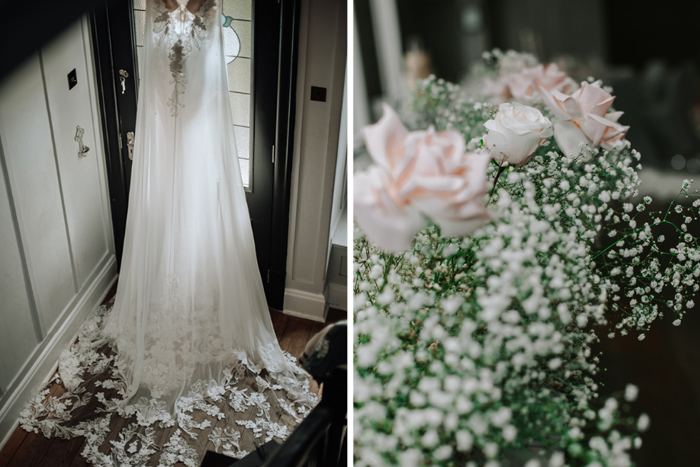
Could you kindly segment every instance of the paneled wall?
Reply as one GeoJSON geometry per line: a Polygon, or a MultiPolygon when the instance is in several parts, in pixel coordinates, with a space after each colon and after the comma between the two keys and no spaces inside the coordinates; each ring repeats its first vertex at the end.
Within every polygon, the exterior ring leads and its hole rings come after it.
{"type": "Polygon", "coordinates": [[[0,85],[0,446],[15,426],[19,411],[54,369],[60,353],[73,339],[78,327],[90,311],[101,301],[117,277],[104,160],[99,122],[89,29],[86,20],[81,20],[48,45],[32,56],[0,85]],[[82,143],[90,149],[81,156],[76,135],[78,126],[83,130],[82,143]],[[74,70],[76,81],[72,87],[69,75],[74,70]]]}

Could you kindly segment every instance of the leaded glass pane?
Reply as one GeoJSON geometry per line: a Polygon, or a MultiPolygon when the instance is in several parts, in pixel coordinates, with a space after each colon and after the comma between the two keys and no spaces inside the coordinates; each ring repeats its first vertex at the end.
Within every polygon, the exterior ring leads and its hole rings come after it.
{"type": "Polygon", "coordinates": [[[140,72],[143,68],[143,63],[144,47],[142,46],[137,46],[137,55],[138,65],[139,75],[140,77],[140,72]]]}
{"type": "MultiPolygon", "coordinates": [[[[240,39],[237,32],[230,25],[228,26],[224,26],[223,30],[224,44],[224,51],[226,58],[227,64],[234,60],[239,56],[241,47],[240,39]]],[[[227,20],[230,24],[230,18],[226,18],[226,22],[227,20]]]]}
{"type": "Polygon", "coordinates": [[[248,187],[250,182],[250,159],[239,159],[239,163],[241,174],[242,181],[245,187],[248,187]]]}
{"type": "Polygon", "coordinates": [[[232,115],[238,155],[243,183],[246,188],[250,188],[251,181],[250,164],[249,159],[251,155],[250,134],[250,126],[252,47],[252,0],[223,0],[223,20],[224,52],[226,57],[232,115]]]}
{"type": "Polygon", "coordinates": [[[229,90],[241,93],[250,93],[250,87],[251,71],[250,67],[251,63],[251,59],[243,58],[238,58],[227,65],[229,85],[229,90]]]}
{"type": "MultiPolygon", "coordinates": [[[[232,20],[229,27],[233,29],[237,35],[240,42],[240,49],[238,56],[247,58],[251,58],[252,54],[252,22],[246,21],[232,20]]],[[[229,55],[228,50],[225,54],[229,55]]],[[[224,35],[226,36],[226,31],[224,31],[224,35]]]]}
{"type": "Polygon", "coordinates": [[[137,46],[143,46],[144,44],[145,25],[146,19],[146,11],[134,10],[134,20],[137,46]]]}
{"type": "Polygon", "coordinates": [[[223,0],[223,9],[226,15],[230,16],[235,19],[239,19],[252,20],[252,0],[223,0]]]}
{"type": "Polygon", "coordinates": [[[250,136],[250,130],[248,127],[234,126],[234,130],[237,150],[237,157],[245,159],[249,159],[250,147],[249,134],[250,136]]]}
{"type": "Polygon", "coordinates": [[[229,94],[234,125],[250,127],[250,95],[236,92],[230,92],[229,94]]]}

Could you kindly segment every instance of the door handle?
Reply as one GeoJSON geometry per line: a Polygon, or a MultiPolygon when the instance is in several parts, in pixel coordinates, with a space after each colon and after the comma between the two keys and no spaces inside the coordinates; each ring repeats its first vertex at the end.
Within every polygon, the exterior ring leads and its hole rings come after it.
{"type": "Polygon", "coordinates": [[[129,131],[131,132],[127,132],[127,139],[128,155],[130,160],[133,160],[133,155],[134,143],[135,135],[133,131],[129,131]]]}
{"type": "Polygon", "coordinates": [[[78,125],[76,128],[76,133],[74,139],[79,144],[78,157],[86,157],[90,149],[89,147],[85,146],[82,140],[85,130],[78,125]]]}
{"type": "Polygon", "coordinates": [[[126,90],[126,80],[129,76],[128,72],[124,69],[120,69],[119,72],[119,79],[122,87],[122,91],[121,94],[124,94],[126,90]]]}

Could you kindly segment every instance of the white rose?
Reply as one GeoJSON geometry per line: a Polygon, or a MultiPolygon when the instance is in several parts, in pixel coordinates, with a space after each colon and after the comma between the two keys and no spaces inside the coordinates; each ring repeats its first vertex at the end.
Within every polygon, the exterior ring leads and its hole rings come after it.
{"type": "Polygon", "coordinates": [[[515,102],[500,104],[499,110],[494,119],[486,121],[484,125],[489,130],[485,140],[486,148],[490,151],[492,159],[500,163],[506,161],[511,165],[519,167],[529,162],[537,148],[548,140],[553,134],[552,125],[549,119],[543,116],[539,110],[515,102]]]}

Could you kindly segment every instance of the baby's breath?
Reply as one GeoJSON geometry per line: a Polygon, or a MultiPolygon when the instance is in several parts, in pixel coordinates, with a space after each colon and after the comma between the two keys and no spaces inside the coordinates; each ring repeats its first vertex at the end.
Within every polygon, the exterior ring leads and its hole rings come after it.
{"type": "MultiPolygon", "coordinates": [[[[548,452],[547,465],[630,465],[629,451],[642,445],[637,432],[647,430],[650,420],[645,414],[636,421],[626,412],[639,391],[631,384],[616,397],[603,398],[595,378],[601,368],[592,348],[601,325],[610,325],[616,331],[606,331],[608,338],[634,333],[641,342],[654,322],[666,312],[678,327],[686,311],[696,306],[691,298],[700,287],[700,246],[686,226],[696,219],[699,211],[679,204],[698,195],[685,180],[677,198],[661,211],[648,195],[637,204],[640,154],[626,145],[617,151],[583,148],[579,156],[563,156],[553,139],[551,145],[538,148],[529,164],[520,168],[491,166],[489,177],[496,183],[488,203],[496,219],[466,238],[446,238],[435,224],[418,234],[411,249],[399,255],[386,254],[373,247],[356,228],[354,245],[355,365],[354,381],[356,465],[490,465],[514,450],[538,445],[548,452]]],[[[483,146],[484,122],[492,117],[496,107],[469,96],[459,86],[432,77],[420,83],[412,106],[439,129],[458,129],[473,148],[483,146]]],[[[529,56],[493,51],[485,57],[492,67],[517,66],[518,59],[532,67],[529,56]]],[[[691,206],[700,208],[700,200],[694,199],[691,206]]]]}

